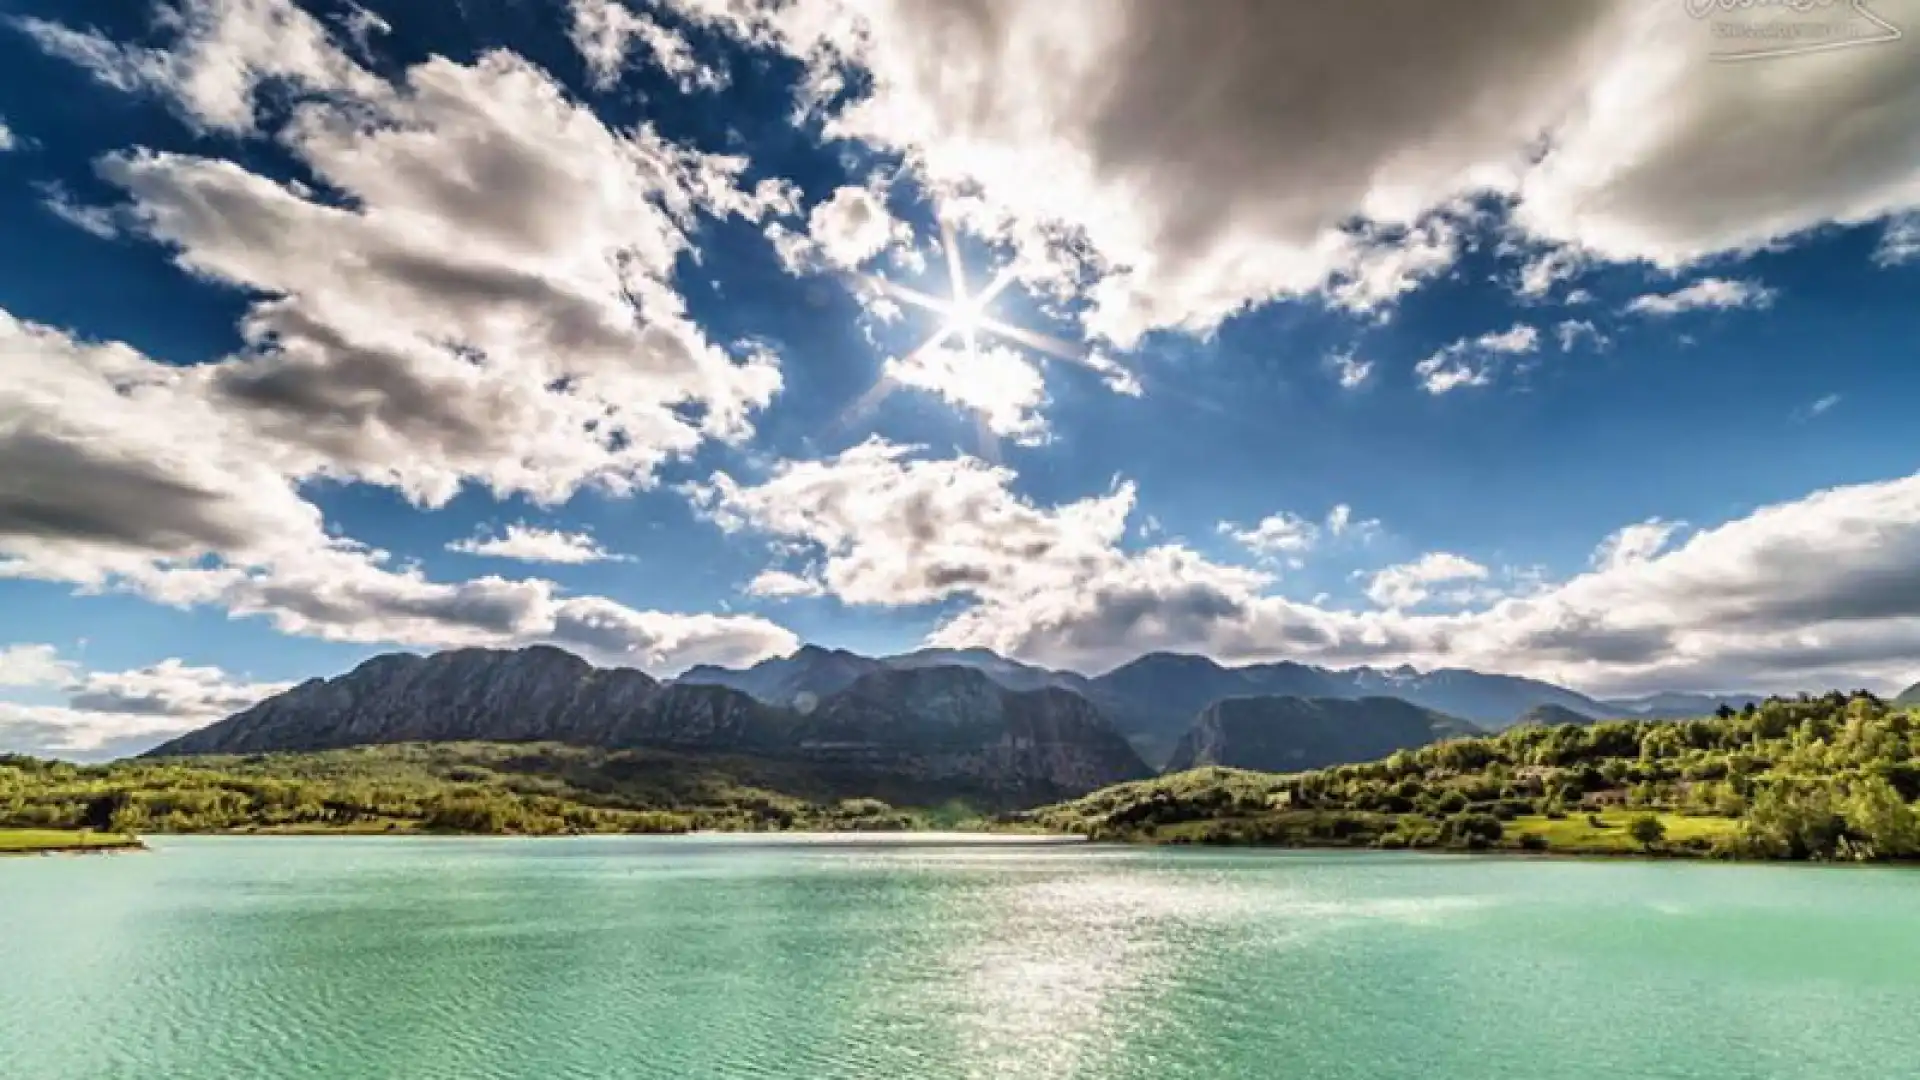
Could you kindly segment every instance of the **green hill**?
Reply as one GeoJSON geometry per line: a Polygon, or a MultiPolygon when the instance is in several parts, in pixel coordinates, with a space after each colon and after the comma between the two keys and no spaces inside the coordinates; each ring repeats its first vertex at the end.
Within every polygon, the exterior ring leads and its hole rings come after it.
{"type": "Polygon", "coordinates": [[[1005,819],[1012,823],[1111,839],[1149,842],[1534,850],[1828,860],[1904,860],[1920,858],[1920,719],[1865,694],[1816,699],[1768,700],[1749,715],[1694,720],[1632,721],[1517,727],[1495,736],[1453,740],[1395,753],[1380,761],[1288,774],[1209,768],[1111,787],[1072,801],[1005,819]]]}

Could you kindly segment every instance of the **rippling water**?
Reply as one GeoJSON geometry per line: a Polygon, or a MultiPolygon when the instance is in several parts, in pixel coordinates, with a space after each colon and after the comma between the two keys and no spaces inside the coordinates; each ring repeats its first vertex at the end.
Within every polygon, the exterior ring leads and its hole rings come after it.
{"type": "Polygon", "coordinates": [[[0,1075],[12,1080],[299,1078],[999,1078],[1038,1077],[1809,1078],[1913,1077],[1920,1068],[1920,877],[1909,872],[1484,859],[724,837],[549,840],[364,839],[159,839],[149,855],[0,861],[0,1075]]]}

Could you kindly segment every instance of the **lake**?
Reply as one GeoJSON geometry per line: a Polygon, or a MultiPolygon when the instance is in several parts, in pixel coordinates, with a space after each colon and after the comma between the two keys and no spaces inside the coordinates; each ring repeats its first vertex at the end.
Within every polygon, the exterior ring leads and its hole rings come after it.
{"type": "Polygon", "coordinates": [[[1098,846],[735,836],[556,839],[153,838],[151,853],[0,861],[0,1075],[27,1080],[294,1078],[476,1080],[596,1078],[1492,1078],[1912,1078],[1920,1053],[1920,880],[1908,871],[1366,854],[1176,850],[1098,846]]]}

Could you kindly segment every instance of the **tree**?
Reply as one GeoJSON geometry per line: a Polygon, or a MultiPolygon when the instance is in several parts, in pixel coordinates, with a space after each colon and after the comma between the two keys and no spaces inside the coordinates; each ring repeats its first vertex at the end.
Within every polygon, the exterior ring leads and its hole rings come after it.
{"type": "Polygon", "coordinates": [[[1659,818],[1652,814],[1643,814],[1635,817],[1629,824],[1629,835],[1645,849],[1650,851],[1665,839],[1666,828],[1659,818]]]}

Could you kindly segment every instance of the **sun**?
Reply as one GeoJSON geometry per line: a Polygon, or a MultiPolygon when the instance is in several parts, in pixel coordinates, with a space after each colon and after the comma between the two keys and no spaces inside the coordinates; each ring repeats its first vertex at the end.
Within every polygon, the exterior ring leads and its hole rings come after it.
{"type": "MultiPolygon", "coordinates": [[[[971,290],[953,226],[943,219],[939,230],[948,268],[949,296],[933,295],[874,274],[856,275],[860,285],[933,314],[940,319],[930,337],[904,358],[887,361],[887,369],[926,370],[935,381],[945,384],[944,397],[970,405],[981,417],[983,449],[995,457],[994,437],[987,419],[986,404],[1035,393],[1029,379],[1017,377],[1014,367],[1027,368],[999,351],[982,352],[982,338],[989,338],[1087,368],[1112,381],[1117,376],[1110,361],[1104,363],[1067,341],[1012,324],[991,314],[991,304],[1017,280],[1013,269],[1003,266],[978,293],[971,290]]],[[[893,377],[885,374],[842,415],[845,424],[872,410],[902,384],[893,377]]]]}

